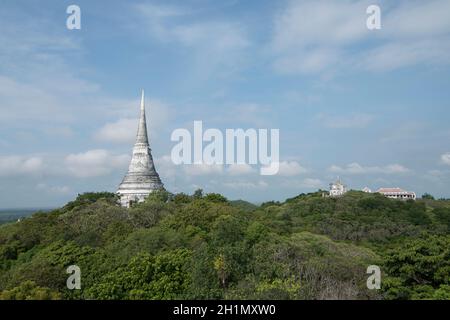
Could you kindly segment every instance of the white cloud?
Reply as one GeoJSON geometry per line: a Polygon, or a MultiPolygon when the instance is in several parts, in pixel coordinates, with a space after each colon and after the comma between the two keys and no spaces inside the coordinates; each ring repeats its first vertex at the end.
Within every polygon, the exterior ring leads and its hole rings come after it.
{"type": "MultiPolygon", "coordinates": [[[[135,118],[123,117],[113,122],[107,123],[94,133],[95,140],[117,143],[126,143],[128,144],[134,142],[136,136],[139,118],[135,118]]],[[[163,103],[159,101],[151,99],[146,99],[146,113],[147,127],[150,137],[157,135],[161,128],[165,126],[169,118],[169,114],[168,107],[163,103]]],[[[127,103],[117,110],[116,115],[129,115],[133,114],[139,117],[139,102],[137,98],[133,103],[127,103]]]]}
{"type": "Polygon", "coordinates": [[[349,43],[362,37],[367,31],[365,24],[365,18],[361,19],[360,12],[365,13],[366,7],[363,1],[340,1],[339,3],[332,1],[315,0],[317,1],[290,1],[287,7],[279,14],[275,18],[275,24],[274,45],[277,50],[289,49],[297,46],[302,47],[317,45],[321,45],[324,43],[334,44],[349,43]]]}
{"type": "Polygon", "coordinates": [[[48,121],[48,115],[52,114],[54,118],[60,121],[67,121],[69,117],[59,112],[57,100],[52,94],[39,86],[39,85],[30,84],[8,77],[0,75],[0,122],[8,123],[26,120],[48,121]]]}
{"type": "Polygon", "coordinates": [[[270,113],[273,108],[269,106],[251,102],[248,102],[224,107],[219,115],[215,114],[208,120],[215,123],[222,124],[228,124],[231,122],[242,125],[246,126],[250,126],[256,128],[265,128],[274,127],[270,124],[274,121],[274,115],[270,113]],[[239,114],[239,117],[236,117],[236,114],[239,114]]]}
{"type": "Polygon", "coordinates": [[[158,158],[154,158],[155,166],[157,171],[160,175],[162,177],[167,178],[165,179],[177,177],[180,172],[177,166],[172,162],[171,157],[170,155],[165,155],[163,156],[158,158]]]}
{"type": "Polygon", "coordinates": [[[125,154],[119,155],[112,155],[109,151],[101,149],[97,149],[95,150],[90,150],[83,153],[73,154],[68,155],[65,159],[65,163],[70,173],[75,176],[83,178],[107,175],[114,171],[118,171],[118,169],[124,170],[129,163],[130,159],[130,156],[125,154]]]}
{"type": "Polygon", "coordinates": [[[443,0],[431,0],[427,1],[403,1],[386,15],[383,24],[388,31],[388,36],[394,38],[416,38],[418,37],[427,38],[431,36],[439,36],[448,34],[450,30],[450,2],[443,0]]]}
{"type": "Polygon", "coordinates": [[[287,179],[280,182],[280,185],[284,187],[292,189],[292,188],[297,189],[318,189],[324,186],[325,184],[320,179],[314,178],[306,178],[301,180],[295,179],[287,179]]]}
{"type": "Polygon", "coordinates": [[[44,167],[44,162],[42,158],[34,156],[29,157],[21,156],[0,156],[0,176],[10,176],[32,174],[36,174],[41,173],[44,167]]]}
{"type": "Polygon", "coordinates": [[[342,47],[362,38],[368,31],[365,25],[365,10],[367,6],[362,2],[348,1],[304,1],[300,2],[290,1],[286,8],[275,17],[274,26],[274,32],[271,47],[276,55],[275,68],[279,71],[285,73],[299,73],[319,72],[340,62],[342,53],[342,47]]]}
{"type": "Polygon", "coordinates": [[[174,28],[172,35],[181,43],[187,46],[203,46],[208,44],[217,52],[229,50],[233,50],[245,48],[248,44],[248,40],[244,37],[239,25],[230,23],[220,22],[210,22],[208,23],[200,23],[189,25],[185,25],[174,28]]]}
{"type": "Polygon", "coordinates": [[[373,3],[367,0],[353,1],[311,0],[307,1],[292,1],[274,18],[274,33],[270,44],[275,58],[274,68],[281,73],[299,73],[324,72],[333,73],[340,69],[356,68],[374,71],[384,71],[419,64],[450,64],[449,52],[450,46],[450,2],[445,0],[419,1],[400,1],[394,5],[384,1],[380,3],[382,15],[382,30],[369,31],[366,26],[366,8],[373,3]]]}
{"type": "Polygon", "coordinates": [[[250,174],[255,172],[255,170],[250,165],[246,164],[233,164],[229,166],[228,165],[227,172],[231,175],[238,175],[236,176],[250,174]]]}
{"type": "Polygon", "coordinates": [[[70,194],[72,191],[70,187],[66,186],[50,186],[44,183],[39,183],[36,187],[36,189],[47,192],[51,193],[66,194],[70,194]]]}
{"type": "Polygon", "coordinates": [[[179,6],[167,5],[159,5],[151,3],[147,3],[145,4],[140,4],[135,7],[141,12],[141,13],[150,18],[151,16],[152,20],[160,18],[176,17],[183,16],[189,13],[188,9],[179,6]]]}
{"type": "Polygon", "coordinates": [[[366,52],[360,60],[360,67],[373,71],[387,71],[416,64],[433,65],[450,64],[450,58],[448,54],[450,50],[449,38],[442,42],[435,39],[417,40],[416,42],[402,41],[390,42],[366,52]]]}
{"type": "Polygon", "coordinates": [[[298,175],[304,173],[306,173],[308,170],[302,167],[298,162],[294,161],[281,161],[279,165],[279,170],[277,174],[277,175],[284,176],[293,176],[298,175]]]}
{"type": "Polygon", "coordinates": [[[81,41],[76,37],[71,37],[65,28],[58,28],[58,22],[47,18],[45,14],[38,19],[28,11],[10,7],[10,10],[1,10],[0,15],[0,44],[0,58],[2,65],[0,76],[0,123],[10,126],[21,121],[31,121],[35,127],[41,124],[50,125],[56,124],[60,126],[62,122],[72,121],[76,114],[86,115],[82,111],[87,102],[80,103],[80,97],[98,92],[99,86],[78,76],[79,67],[73,68],[73,61],[68,61],[66,55],[73,57],[82,52],[81,41]],[[79,112],[69,112],[75,110],[79,112]]]}
{"type": "MultiPolygon", "coordinates": [[[[215,164],[210,165],[206,164],[190,164],[188,165],[182,165],[183,170],[186,175],[191,176],[198,176],[215,175],[227,173],[231,176],[235,176],[248,175],[259,172],[255,168],[248,164],[234,164],[227,166],[215,164]]],[[[281,161],[280,164],[279,170],[277,175],[284,176],[293,176],[301,174],[307,172],[307,169],[303,168],[298,162],[294,161],[281,161]]],[[[177,166],[171,166],[164,165],[164,170],[168,170],[174,172],[177,166]]],[[[171,162],[170,157],[167,155],[165,161],[171,162]]],[[[163,163],[163,161],[159,162],[159,159],[157,163],[163,163]]]]}
{"type": "Polygon", "coordinates": [[[186,174],[190,176],[215,175],[220,174],[223,172],[223,167],[222,165],[212,164],[211,165],[205,164],[186,164],[182,166],[185,173],[186,174]]]}
{"type": "MultiPolygon", "coordinates": [[[[70,154],[65,156],[56,154],[47,154],[43,156],[20,156],[16,155],[0,156],[0,176],[24,176],[67,177],[68,172],[71,176],[78,177],[88,177],[103,176],[115,172],[123,172],[127,167],[130,160],[130,156],[126,154],[114,154],[109,151],[101,149],[97,149],[75,154],[70,154]]],[[[44,185],[49,189],[52,187],[44,185]]],[[[44,183],[39,186],[43,187],[44,183]]]]}
{"type": "Polygon", "coordinates": [[[382,170],[382,172],[389,173],[407,173],[411,171],[407,168],[399,164],[392,164],[381,168],[382,170]]]}
{"type": "Polygon", "coordinates": [[[105,98],[99,98],[99,86],[95,83],[84,79],[77,74],[82,65],[73,66],[73,61],[68,61],[66,55],[73,57],[83,51],[78,37],[71,37],[65,28],[57,28],[58,22],[46,19],[45,15],[38,19],[34,19],[30,12],[13,8],[0,12],[0,56],[2,63],[0,74],[0,124],[12,130],[17,126],[23,126],[29,124],[47,134],[62,134],[66,137],[72,135],[66,123],[81,120],[85,122],[96,118],[99,104],[111,107],[110,103],[101,103],[105,98]]]}
{"type": "Polygon", "coordinates": [[[450,152],[448,152],[446,153],[441,155],[441,159],[442,163],[449,165],[450,165],[450,152]]]}
{"type": "Polygon", "coordinates": [[[232,50],[242,48],[248,46],[248,41],[244,34],[242,27],[238,24],[227,21],[184,22],[173,18],[186,17],[193,17],[194,11],[178,6],[174,6],[150,4],[139,4],[135,6],[136,10],[145,23],[151,35],[162,41],[174,41],[187,46],[197,47],[200,46],[207,49],[213,49],[218,52],[221,50],[232,50]]]}
{"type": "Polygon", "coordinates": [[[336,166],[338,165],[333,165],[329,167],[328,171],[335,173],[344,174],[356,174],[354,175],[363,174],[402,174],[410,172],[409,169],[399,164],[392,164],[384,166],[363,166],[357,163],[350,163],[344,167],[336,166]]]}
{"type": "Polygon", "coordinates": [[[133,142],[136,136],[138,121],[138,119],[119,119],[118,121],[106,124],[96,132],[94,136],[97,140],[121,143],[129,143],[133,142]]]}
{"type": "Polygon", "coordinates": [[[223,186],[228,188],[235,189],[257,189],[255,188],[262,189],[266,188],[270,185],[264,181],[260,180],[255,182],[247,181],[238,181],[226,182],[222,183],[223,186]]]}
{"type": "Polygon", "coordinates": [[[282,73],[290,74],[295,73],[303,73],[308,74],[313,73],[320,72],[327,68],[328,66],[332,66],[338,62],[340,53],[338,51],[330,49],[315,49],[305,52],[299,52],[280,58],[276,60],[274,65],[276,70],[282,73]]]}
{"type": "Polygon", "coordinates": [[[192,56],[193,73],[202,74],[207,76],[216,72],[220,69],[219,75],[232,73],[239,70],[238,66],[241,64],[243,57],[243,52],[250,44],[245,29],[241,24],[226,20],[212,20],[198,22],[194,11],[178,6],[173,6],[150,4],[139,4],[134,7],[141,20],[140,30],[145,30],[152,38],[162,42],[173,43],[189,48],[192,56]]]}
{"type": "MultiPolygon", "coordinates": [[[[28,11],[12,8],[0,12],[0,59],[2,63],[0,74],[0,125],[14,130],[18,126],[29,125],[47,135],[61,135],[69,139],[73,134],[72,129],[81,123],[85,125],[94,123],[98,127],[98,120],[113,119],[129,119],[139,116],[139,93],[138,89],[131,99],[127,98],[108,97],[96,82],[86,79],[80,71],[86,68],[81,57],[85,49],[78,37],[72,37],[65,28],[57,28],[58,22],[46,18],[34,19],[28,11]],[[72,58],[76,58],[76,68],[72,58]]],[[[162,103],[147,98],[147,115],[151,134],[165,124],[168,114],[165,107],[162,103]]]]}
{"type": "MultiPolygon", "coordinates": [[[[55,74],[49,73],[44,70],[35,73],[35,77],[52,79],[53,83],[47,86],[39,79],[29,81],[18,75],[17,77],[0,75],[0,125],[8,127],[12,127],[18,124],[29,124],[47,134],[61,134],[68,138],[74,133],[71,128],[80,123],[98,122],[101,118],[104,122],[105,116],[110,117],[131,118],[139,115],[139,93],[137,89],[134,99],[109,98],[100,92],[77,87],[76,80],[61,79],[60,74],[65,73],[63,66],[60,71],[55,74]],[[52,89],[56,86],[70,88],[70,90],[59,92],[52,89]]],[[[152,100],[152,106],[155,110],[149,110],[148,118],[152,126],[164,125],[168,115],[163,104],[152,100]],[[155,119],[152,118],[155,113],[155,119]]]]}
{"type": "Polygon", "coordinates": [[[312,188],[321,188],[319,187],[323,186],[323,182],[319,179],[309,178],[307,178],[302,181],[302,185],[305,187],[312,188]]]}

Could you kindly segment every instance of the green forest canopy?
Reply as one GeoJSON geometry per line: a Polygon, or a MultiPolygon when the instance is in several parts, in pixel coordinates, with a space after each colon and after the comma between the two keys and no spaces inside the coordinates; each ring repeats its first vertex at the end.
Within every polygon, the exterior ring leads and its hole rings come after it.
{"type": "Polygon", "coordinates": [[[282,202],[268,202],[258,206],[241,201],[229,201],[220,194],[204,194],[199,190],[193,195],[153,192],[145,202],[128,209],[118,206],[116,196],[111,193],[85,193],[61,208],[46,213],[38,212],[29,218],[0,226],[0,299],[450,299],[450,201],[427,198],[417,201],[398,201],[386,198],[381,195],[352,191],[339,198],[323,198],[320,192],[300,195],[282,202]],[[381,290],[369,290],[366,285],[367,277],[366,270],[369,265],[379,265],[382,272],[381,290]],[[77,264],[81,270],[82,290],[68,290],[66,267],[77,264]]]}

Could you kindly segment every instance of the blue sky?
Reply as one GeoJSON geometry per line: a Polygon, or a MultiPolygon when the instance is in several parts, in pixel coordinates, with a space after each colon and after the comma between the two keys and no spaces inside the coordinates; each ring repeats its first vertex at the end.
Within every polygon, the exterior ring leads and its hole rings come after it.
{"type": "Polygon", "coordinates": [[[324,188],[339,175],[350,188],[401,187],[421,194],[427,192],[439,197],[450,197],[450,2],[445,0],[409,1],[55,1],[34,2],[5,0],[0,7],[0,207],[59,206],[84,191],[115,191],[127,169],[136,130],[141,88],[145,89],[150,138],[157,169],[168,191],[191,193],[198,187],[210,192],[219,192],[232,199],[241,198],[252,201],[281,200],[298,194],[324,188]],[[276,128],[280,130],[281,173],[276,176],[260,176],[256,168],[174,166],[170,159],[170,152],[175,143],[170,141],[171,132],[177,128],[192,128],[194,120],[202,120],[204,128],[276,128]],[[372,4],[380,5],[382,17],[382,30],[368,31],[366,8],[372,4]],[[71,3],[81,7],[81,30],[68,30],[66,9],[71,3]]]}

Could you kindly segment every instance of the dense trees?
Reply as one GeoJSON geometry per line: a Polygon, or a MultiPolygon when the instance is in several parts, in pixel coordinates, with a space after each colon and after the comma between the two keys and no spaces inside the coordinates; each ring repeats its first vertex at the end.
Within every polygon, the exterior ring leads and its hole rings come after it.
{"type": "Polygon", "coordinates": [[[323,198],[320,192],[300,195],[284,202],[268,202],[258,206],[242,201],[230,201],[218,194],[205,194],[198,189],[193,195],[156,192],[150,195],[145,202],[126,209],[117,206],[114,193],[85,193],[62,208],[46,213],[36,213],[30,218],[0,226],[0,299],[359,299],[449,299],[450,201],[427,199],[414,202],[395,201],[376,194],[350,192],[339,198],[323,198]],[[71,290],[66,289],[66,267],[74,264],[81,268],[82,290],[71,290]],[[368,290],[366,268],[371,264],[380,265],[382,272],[382,290],[368,290]]]}
{"type": "Polygon", "coordinates": [[[385,260],[386,271],[390,277],[385,281],[386,297],[391,298],[418,299],[450,299],[450,236],[437,236],[425,235],[417,239],[408,239],[401,245],[387,252],[385,260]]]}
{"type": "Polygon", "coordinates": [[[106,274],[102,277],[94,284],[86,290],[85,297],[92,299],[169,299],[182,298],[190,283],[189,273],[187,271],[191,256],[191,251],[186,249],[176,249],[153,256],[147,253],[141,253],[136,256],[126,265],[106,274]]]}
{"type": "Polygon", "coordinates": [[[58,300],[62,297],[59,292],[53,291],[47,288],[43,288],[39,287],[32,281],[27,280],[22,283],[18,286],[10,290],[5,290],[2,292],[0,292],[0,300],[58,300]]]}

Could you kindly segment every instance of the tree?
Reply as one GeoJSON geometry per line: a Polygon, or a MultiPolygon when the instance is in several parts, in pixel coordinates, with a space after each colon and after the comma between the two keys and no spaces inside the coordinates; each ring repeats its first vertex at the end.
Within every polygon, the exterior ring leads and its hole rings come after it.
{"type": "Polygon", "coordinates": [[[440,207],[433,209],[433,213],[435,217],[438,222],[446,227],[448,233],[449,231],[450,233],[450,208],[440,207]]]}
{"type": "Polygon", "coordinates": [[[164,190],[156,190],[152,192],[146,197],[145,202],[149,203],[154,202],[160,202],[164,203],[168,201],[170,196],[170,194],[168,191],[164,190]]]}
{"type": "Polygon", "coordinates": [[[434,196],[432,196],[432,195],[428,193],[424,193],[421,198],[427,200],[435,200],[434,196]]]}
{"type": "Polygon", "coordinates": [[[440,292],[444,293],[446,287],[442,287],[450,284],[450,236],[432,236],[428,235],[417,239],[408,239],[401,245],[388,251],[385,258],[385,268],[388,275],[387,281],[382,282],[382,286],[385,292],[386,297],[390,299],[429,299],[433,298],[435,290],[441,290],[440,292]]]}
{"type": "Polygon", "coordinates": [[[137,254],[126,266],[113,271],[105,275],[101,281],[95,284],[87,290],[86,294],[87,298],[98,299],[171,299],[182,298],[190,284],[190,277],[187,270],[191,256],[191,251],[184,249],[177,249],[153,256],[146,253],[137,254]]]}
{"type": "Polygon", "coordinates": [[[449,299],[450,200],[397,201],[375,194],[352,191],[339,198],[323,198],[320,193],[303,194],[281,202],[252,205],[241,201],[233,202],[218,194],[204,194],[200,189],[195,196],[154,192],[143,202],[129,209],[122,208],[116,202],[115,195],[107,193],[89,193],[81,195],[64,207],[48,212],[40,212],[20,222],[0,225],[0,296],[5,299],[241,299],[379,299],[381,291],[367,290],[367,265],[378,264],[383,272],[382,281],[383,297],[387,299],[449,299]],[[67,267],[74,264],[81,268],[81,290],[67,290],[67,267]]]}
{"type": "Polygon", "coordinates": [[[58,300],[62,299],[62,295],[59,292],[51,290],[52,289],[37,286],[33,281],[25,281],[17,287],[9,290],[5,290],[2,292],[0,292],[0,300],[58,300]]]}
{"type": "Polygon", "coordinates": [[[227,279],[229,275],[229,266],[224,255],[220,254],[214,261],[214,269],[216,270],[221,286],[225,289],[227,285],[227,279]]]}
{"type": "Polygon", "coordinates": [[[209,193],[203,198],[206,200],[212,202],[220,203],[224,203],[228,202],[227,198],[219,194],[215,193],[209,193]]]}
{"type": "Polygon", "coordinates": [[[203,197],[203,189],[199,189],[195,190],[195,191],[193,195],[194,198],[199,199],[203,197]]]}

